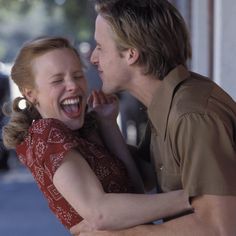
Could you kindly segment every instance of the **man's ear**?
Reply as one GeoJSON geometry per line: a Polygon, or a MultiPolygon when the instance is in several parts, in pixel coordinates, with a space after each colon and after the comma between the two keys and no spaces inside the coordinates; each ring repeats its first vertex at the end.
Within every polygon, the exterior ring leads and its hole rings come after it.
{"type": "Polygon", "coordinates": [[[129,48],[126,53],[126,58],[128,65],[131,65],[136,63],[139,57],[139,53],[137,49],[133,48],[129,48]]]}
{"type": "Polygon", "coordinates": [[[36,93],[36,91],[34,89],[30,88],[23,88],[25,89],[21,89],[23,90],[21,91],[24,97],[33,104],[35,104],[37,100],[36,93]]]}

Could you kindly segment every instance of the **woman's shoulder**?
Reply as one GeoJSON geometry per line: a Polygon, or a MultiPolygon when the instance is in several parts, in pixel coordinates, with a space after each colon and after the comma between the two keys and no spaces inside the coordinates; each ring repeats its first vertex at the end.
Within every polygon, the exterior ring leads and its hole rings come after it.
{"type": "Polygon", "coordinates": [[[43,118],[45,119],[41,119],[33,121],[33,122],[30,129],[31,129],[32,133],[33,132],[39,133],[42,132],[46,130],[47,131],[52,128],[58,128],[68,130],[70,129],[61,121],[57,119],[53,118],[43,118]]]}
{"type": "Polygon", "coordinates": [[[72,148],[77,147],[81,142],[65,124],[59,120],[52,118],[43,119],[35,120],[32,124],[30,128],[29,132],[27,136],[24,140],[17,148],[17,153],[25,159],[29,159],[30,152],[34,158],[43,159],[49,155],[53,155],[56,153],[63,153],[68,150],[72,148]],[[34,149],[34,154],[33,152],[34,149]]]}
{"type": "Polygon", "coordinates": [[[30,135],[35,138],[41,138],[50,143],[50,142],[54,142],[61,143],[65,141],[73,140],[75,137],[72,130],[66,126],[63,122],[57,119],[53,118],[47,118],[45,119],[40,119],[36,121],[34,121],[31,127],[30,131],[30,135]]]}

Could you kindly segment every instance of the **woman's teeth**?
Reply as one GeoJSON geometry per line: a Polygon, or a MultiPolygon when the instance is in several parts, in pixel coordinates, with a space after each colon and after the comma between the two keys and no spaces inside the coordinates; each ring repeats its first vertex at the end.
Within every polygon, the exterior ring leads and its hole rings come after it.
{"type": "Polygon", "coordinates": [[[80,103],[80,98],[75,98],[73,99],[67,99],[62,102],[62,105],[72,105],[80,103]]]}
{"type": "Polygon", "coordinates": [[[80,112],[80,98],[74,98],[72,99],[68,99],[64,100],[61,104],[63,109],[66,113],[70,114],[74,113],[75,114],[80,112]]]}

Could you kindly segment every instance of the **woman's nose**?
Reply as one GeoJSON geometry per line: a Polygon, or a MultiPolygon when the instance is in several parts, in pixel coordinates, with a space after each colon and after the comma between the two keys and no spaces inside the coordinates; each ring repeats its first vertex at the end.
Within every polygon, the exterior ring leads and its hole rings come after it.
{"type": "Polygon", "coordinates": [[[77,90],[79,86],[77,81],[76,81],[72,78],[68,80],[66,84],[66,85],[68,91],[72,91],[77,90]]]}

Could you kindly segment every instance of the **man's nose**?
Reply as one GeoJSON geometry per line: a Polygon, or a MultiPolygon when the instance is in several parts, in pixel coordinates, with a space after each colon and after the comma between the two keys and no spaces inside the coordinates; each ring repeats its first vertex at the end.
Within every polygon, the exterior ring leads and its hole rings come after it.
{"type": "Polygon", "coordinates": [[[97,56],[96,48],[95,48],[92,53],[90,58],[90,62],[95,65],[99,64],[98,63],[97,56]]]}

